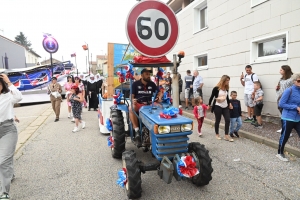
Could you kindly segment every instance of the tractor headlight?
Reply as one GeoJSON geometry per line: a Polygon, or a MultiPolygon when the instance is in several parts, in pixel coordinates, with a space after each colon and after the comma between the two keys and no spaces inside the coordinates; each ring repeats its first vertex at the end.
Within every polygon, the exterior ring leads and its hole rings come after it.
{"type": "Polygon", "coordinates": [[[183,132],[187,131],[191,131],[193,128],[192,124],[185,124],[181,125],[181,131],[183,132]]]}
{"type": "Polygon", "coordinates": [[[158,128],[158,132],[159,134],[163,134],[170,133],[170,126],[159,126],[158,128]]]}

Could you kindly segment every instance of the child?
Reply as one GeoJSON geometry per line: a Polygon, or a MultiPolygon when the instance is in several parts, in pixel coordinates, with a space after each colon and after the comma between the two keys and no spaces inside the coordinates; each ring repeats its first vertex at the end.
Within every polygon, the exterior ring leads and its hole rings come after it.
{"type": "Polygon", "coordinates": [[[242,114],[241,109],[241,105],[239,100],[237,100],[237,92],[235,91],[231,91],[230,97],[231,97],[230,101],[231,105],[232,103],[233,109],[230,109],[230,136],[233,137],[234,137],[234,135],[239,138],[239,136],[238,132],[242,125],[242,120],[241,118],[242,114]],[[236,128],[235,126],[236,124],[236,128]]]}
{"type": "Polygon", "coordinates": [[[195,102],[196,106],[195,106],[193,111],[194,115],[198,122],[198,136],[201,137],[202,135],[201,130],[204,119],[205,116],[206,118],[206,110],[210,109],[209,108],[209,106],[206,106],[203,102],[202,98],[200,96],[196,98],[195,97],[195,102]]]}
{"type": "Polygon", "coordinates": [[[254,100],[253,102],[255,106],[254,107],[254,114],[257,118],[257,123],[253,124],[255,127],[256,128],[263,128],[262,124],[261,111],[262,113],[263,103],[263,99],[264,93],[261,88],[261,83],[259,81],[255,81],[257,82],[254,82],[254,91],[252,95],[252,97],[254,100]]]}

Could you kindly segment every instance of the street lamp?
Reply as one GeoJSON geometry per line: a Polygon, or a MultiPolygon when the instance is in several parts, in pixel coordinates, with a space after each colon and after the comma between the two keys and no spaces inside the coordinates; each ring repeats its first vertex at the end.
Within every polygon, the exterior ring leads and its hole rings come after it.
{"type": "Polygon", "coordinates": [[[87,55],[89,69],[89,75],[90,73],[90,68],[89,55],[89,51],[88,44],[84,44],[86,45],[82,45],[84,51],[85,49],[85,51],[88,50],[88,57],[87,55]]]}

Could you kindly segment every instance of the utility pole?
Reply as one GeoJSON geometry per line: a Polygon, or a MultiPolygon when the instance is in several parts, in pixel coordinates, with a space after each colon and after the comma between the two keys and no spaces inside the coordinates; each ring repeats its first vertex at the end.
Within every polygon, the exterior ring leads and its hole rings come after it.
{"type": "Polygon", "coordinates": [[[91,61],[90,61],[92,65],[92,52],[91,54],[91,61]]]}

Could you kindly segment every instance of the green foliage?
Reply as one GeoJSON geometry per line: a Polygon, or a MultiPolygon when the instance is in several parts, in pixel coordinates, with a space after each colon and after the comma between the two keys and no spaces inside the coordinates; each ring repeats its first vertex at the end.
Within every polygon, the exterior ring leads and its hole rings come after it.
{"type": "Polygon", "coordinates": [[[24,32],[20,32],[20,34],[15,37],[15,42],[17,42],[31,50],[32,50],[31,45],[32,45],[31,43],[23,33],[24,32]]]}

